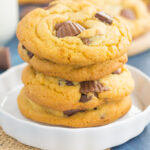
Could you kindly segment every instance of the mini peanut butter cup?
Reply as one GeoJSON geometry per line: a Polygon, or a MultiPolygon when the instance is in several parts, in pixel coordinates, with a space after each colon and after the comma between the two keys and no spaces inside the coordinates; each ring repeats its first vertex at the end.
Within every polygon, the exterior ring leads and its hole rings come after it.
{"type": "Polygon", "coordinates": [[[80,102],[85,103],[91,100],[92,99],[92,95],[90,96],[89,96],[85,94],[81,94],[80,102]]]}
{"type": "Polygon", "coordinates": [[[55,25],[56,32],[56,36],[59,38],[62,38],[68,36],[76,36],[82,32],[84,29],[85,31],[85,28],[79,24],[78,23],[74,23],[70,21],[68,21],[58,24],[55,25]]]}
{"type": "Polygon", "coordinates": [[[108,90],[108,88],[107,88],[102,84],[98,81],[85,81],[80,83],[81,86],[80,91],[82,94],[86,94],[90,92],[94,92],[98,93],[108,90]]]}
{"type": "Polygon", "coordinates": [[[97,12],[95,16],[97,18],[101,21],[111,25],[113,21],[113,18],[104,12],[100,11],[102,12],[97,12]]]}

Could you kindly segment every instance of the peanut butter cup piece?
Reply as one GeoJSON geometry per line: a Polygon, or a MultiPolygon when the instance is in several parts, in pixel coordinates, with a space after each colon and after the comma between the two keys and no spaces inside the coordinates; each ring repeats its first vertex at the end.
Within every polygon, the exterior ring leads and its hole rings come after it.
{"type": "Polygon", "coordinates": [[[129,8],[124,8],[126,9],[121,10],[120,15],[126,18],[131,20],[135,20],[136,19],[136,15],[134,11],[133,10],[129,8]]]}
{"type": "Polygon", "coordinates": [[[94,96],[98,98],[98,93],[96,92],[94,92],[94,96]]]}
{"type": "Polygon", "coordinates": [[[82,32],[84,29],[85,31],[85,28],[79,24],[78,23],[74,23],[70,21],[68,21],[58,24],[57,23],[55,27],[56,31],[56,35],[58,38],[62,38],[68,36],[76,36],[82,32]]]}
{"type": "Polygon", "coordinates": [[[113,18],[104,12],[100,11],[102,12],[97,12],[95,16],[97,18],[101,21],[107,23],[111,25],[113,21],[113,18]]]}
{"type": "Polygon", "coordinates": [[[98,81],[83,81],[85,82],[81,82],[80,84],[81,88],[80,86],[80,91],[82,94],[86,94],[90,92],[94,92],[99,93],[105,91],[107,91],[109,89],[107,88],[102,84],[98,81]]]}
{"type": "Polygon", "coordinates": [[[90,43],[90,42],[89,38],[81,38],[82,42],[87,45],[91,44],[90,43]]]}
{"type": "Polygon", "coordinates": [[[86,110],[82,110],[76,109],[74,110],[70,110],[64,111],[64,115],[68,116],[68,117],[73,115],[79,112],[84,112],[86,110]]]}
{"type": "Polygon", "coordinates": [[[92,96],[88,96],[85,94],[81,94],[81,97],[79,101],[83,103],[85,103],[91,100],[92,98],[92,96]]]}

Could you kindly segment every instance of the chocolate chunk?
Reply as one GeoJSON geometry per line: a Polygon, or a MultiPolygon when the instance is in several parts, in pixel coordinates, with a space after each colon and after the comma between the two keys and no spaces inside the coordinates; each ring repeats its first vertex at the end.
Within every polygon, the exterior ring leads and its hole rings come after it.
{"type": "Polygon", "coordinates": [[[84,29],[85,31],[85,28],[79,24],[78,23],[74,23],[70,21],[66,21],[68,22],[65,22],[58,24],[55,25],[56,32],[56,36],[59,38],[62,38],[68,36],[76,36],[82,32],[84,29]]]}
{"type": "Polygon", "coordinates": [[[66,80],[66,85],[69,86],[73,86],[74,85],[73,82],[66,80]]]}
{"type": "Polygon", "coordinates": [[[113,18],[104,12],[100,12],[96,13],[95,17],[102,21],[103,22],[107,23],[111,25],[113,21],[113,18]]]}
{"type": "Polygon", "coordinates": [[[98,81],[83,81],[85,82],[81,82],[80,84],[81,88],[80,86],[80,91],[82,94],[86,94],[90,92],[94,92],[99,93],[105,91],[107,91],[109,89],[107,88],[102,84],[98,81]]]}
{"type": "Polygon", "coordinates": [[[64,115],[68,116],[68,117],[73,115],[79,112],[85,112],[85,110],[82,110],[76,109],[74,110],[70,110],[64,111],[64,115]]]}
{"type": "Polygon", "coordinates": [[[95,107],[94,110],[97,110],[97,107],[95,107]]]}
{"type": "Polygon", "coordinates": [[[59,23],[55,25],[55,30],[59,30],[58,29],[62,24],[63,23],[59,23]]]}
{"type": "Polygon", "coordinates": [[[85,103],[92,99],[92,95],[90,96],[85,95],[87,94],[81,94],[81,97],[79,101],[83,103],[85,103]]]}
{"type": "Polygon", "coordinates": [[[123,71],[122,70],[120,67],[119,69],[111,73],[114,74],[119,74],[123,71]]]}
{"type": "Polygon", "coordinates": [[[11,66],[10,57],[10,52],[8,47],[0,47],[0,69],[7,69],[11,66]]]}
{"type": "Polygon", "coordinates": [[[90,43],[90,42],[89,38],[81,38],[82,42],[87,45],[91,44],[90,43]]]}
{"type": "Polygon", "coordinates": [[[132,9],[128,8],[121,10],[120,15],[126,18],[131,20],[135,20],[136,19],[136,15],[134,11],[132,9]]]}
{"type": "Polygon", "coordinates": [[[98,98],[98,93],[96,92],[94,92],[94,96],[98,98]]]}

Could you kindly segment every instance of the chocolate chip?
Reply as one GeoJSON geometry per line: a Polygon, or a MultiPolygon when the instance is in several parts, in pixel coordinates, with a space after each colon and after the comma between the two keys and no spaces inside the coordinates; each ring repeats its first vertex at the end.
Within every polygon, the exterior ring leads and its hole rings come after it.
{"type": "Polygon", "coordinates": [[[73,82],[66,80],[66,85],[69,86],[73,86],[74,85],[73,82]]]}
{"type": "Polygon", "coordinates": [[[97,107],[95,107],[94,110],[97,110],[97,107]]]}
{"type": "Polygon", "coordinates": [[[90,43],[90,42],[89,38],[81,38],[82,42],[87,45],[91,44],[90,43]]]}
{"type": "Polygon", "coordinates": [[[98,81],[83,81],[85,82],[81,82],[80,84],[81,88],[80,86],[80,91],[82,94],[86,94],[90,92],[94,92],[99,93],[105,91],[107,91],[109,89],[107,88],[102,84],[98,81]]]}
{"type": "Polygon", "coordinates": [[[35,55],[31,52],[29,51],[27,51],[27,52],[27,53],[30,59],[31,58],[35,55]]]}
{"type": "Polygon", "coordinates": [[[10,59],[10,52],[8,47],[0,47],[0,69],[7,69],[11,66],[10,59]]]}
{"type": "Polygon", "coordinates": [[[28,51],[24,45],[22,45],[22,48],[27,51],[27,56],[28,54],[29,58],[32,58],[34,55],[32,52],[28,51]]]}
{"type": "Polygon", "coordinates": [[[74,110],[70,110],[64,111],[64,115],[68,116],[68,117],[73,115],[79,112],[85,112],[87,110],[82,110],[76,109],[74,110]]]}
{"type": "Polygon", "coordinates": [[[55,25],[56,32],[56,36],[59,38],[62,38],[68,36],[76,36],[82,32],[84,29],[85,31],[85,28],[79,24],[78,23],[74,23],[70,21],[68,21],[58,24],[55,25]]]}
{"type": "Polygon", "coordinates": [[[85,103],[91,100],[92,99],[92,95],[90,96],[85,95],[87,94],[81,94],[81,96],[79,102],[85,103]]]}
{"type": "Polygon", "coordinates": [[[111,25],[113,21],[113,18],[104,12],[100,12],[96,13],[95,17],[99,19],[101,21],[107,23],[111,25]]]}
{"type": "Polygon", "coordinates": [[[128,8],[121,10],[120,15],[126,18],[131,20],[135,20],[136,19],[136,15],[134,11],[132,9],[128,8]]]}
{"type": "Polygon", "coordinates": [[[113,74],[119,74],[123,71],[122,70],[121,68],[120,68],[115,71],[111,73],[113,74]]]}
{"type": "Polygon", "coordinates": [[[23,44],[22,47],[25,51],[26,49],[24,45],[23,44]]]}

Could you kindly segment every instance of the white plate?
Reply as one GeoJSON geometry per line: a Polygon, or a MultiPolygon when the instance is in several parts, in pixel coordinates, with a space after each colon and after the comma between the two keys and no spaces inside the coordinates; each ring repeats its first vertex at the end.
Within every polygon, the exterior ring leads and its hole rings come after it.
{"type": "Polygon", "coordinates": [[[20,80],[21,72],[25,64],[12,68],[0,76],[0,124],[5,132],[19,141],[25,144],[35,147],[43,149],[54,150],[101,150],[106,148],[113,147],[119,145],[140,134],[148,123],[150,122],[150,95],[149,97],[150,91],[150,79],[144,74],[135,68],[130,66],[128,66],[132,74],[135,81],[136,87],[132,95],[133,105],[129,113],[122,118],[115,122],[105,126],[88,128],[77,128],[79,129],[61,127],[49,126],[43,124],[39,124],[31,121],[23,117],[19,111],[17,105],[16,99],[22,85],[20,80]]]}

